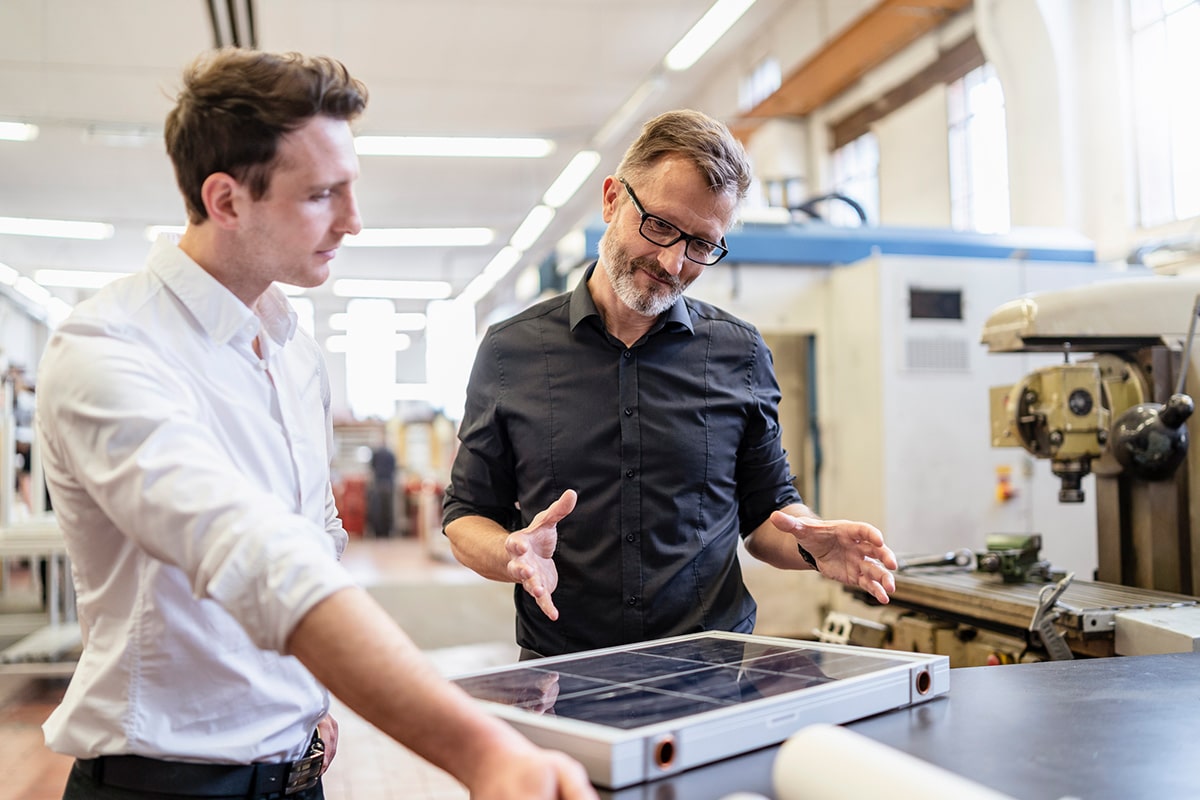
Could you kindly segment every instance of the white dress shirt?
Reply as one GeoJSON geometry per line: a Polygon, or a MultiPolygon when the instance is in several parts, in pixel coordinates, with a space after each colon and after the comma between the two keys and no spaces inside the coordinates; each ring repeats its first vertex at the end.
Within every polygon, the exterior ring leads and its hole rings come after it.
{"type": "Polygon", "coordinates": [[[290,633],[309,608],[353,581],[337,561],[347,539],[334,505],[329,473],[332,450],[329,384],[319,348],[298,326],[284,294],[273,286],[251,310],[165,237],[154,245],[144,271],[112,283],[80,305],[53,334],[40,365],[36,424],[55,513],[67,542],[85,637],[85,649],[62,703],[43,726],[49,748],[77,757],[130,754],[173,760],[227,763],[279,762],[303,756],[314,726],[328,709],[328,694],[296,659],[280,654],[290,633]]]}

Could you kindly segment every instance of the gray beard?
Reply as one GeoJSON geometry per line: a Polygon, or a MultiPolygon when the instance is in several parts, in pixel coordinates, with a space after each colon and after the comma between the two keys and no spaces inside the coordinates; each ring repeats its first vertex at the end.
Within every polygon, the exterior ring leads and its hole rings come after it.
{"type": "Polygon", "coordinates": [[[634,277],[636,271],[634,262],[623,254],[605,231],[600,242],[600,261],[619,300],[636,313],[646,317],[655,318],[673,306],[682,294],[684,287],[678,284],[669,291],[662,293],[641,290],[636,284],[634,277]]]}

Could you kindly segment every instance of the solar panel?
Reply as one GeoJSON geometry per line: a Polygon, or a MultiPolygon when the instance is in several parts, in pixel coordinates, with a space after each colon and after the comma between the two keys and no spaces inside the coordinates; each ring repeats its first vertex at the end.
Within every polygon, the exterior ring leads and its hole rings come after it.
{"type": "Polygon", "coordinates": [[[933,699],[949,690],[949,661],[943,656],[712,631],[525,662],[456,677],[456,683],[539,745],[565,751],[584,765],[593,784],[616,790],[781,742],[802,727],[819,722],[839,724],[933,699]]]}

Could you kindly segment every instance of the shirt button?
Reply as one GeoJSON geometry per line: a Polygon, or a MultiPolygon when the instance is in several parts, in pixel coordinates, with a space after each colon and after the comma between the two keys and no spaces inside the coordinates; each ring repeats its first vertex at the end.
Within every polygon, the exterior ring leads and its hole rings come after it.
{"type": "Polygon", "coordinates": [[[632,352],[628,350],[627,350],[623,352],[623,357],[627,359],[632,357],[632,352]]]}
{"type": "Polygon", "coordinates": [[[627,601],[628,606],[635,606],[638,604],[639,598],[635,596],[630,596],[627,601]]]}
{"type": "Polygon", "coordinates": [[[634,533],[630,533],[626,535],[626,540],[631,543],[635,541],[636,537],[634,533]]]}
{"type": "Polygon", "coordinates": [[[628,469],[625,474],[627,478],[633,478],[635,473],[636,472],[632,469],[628,469]]]}
{"type": "Polygon", "coordinates": [[[633,413],[633,409],[628,407],[627,406],[624,410],[624,414],[627,416],[631,416],[633,413]]]}

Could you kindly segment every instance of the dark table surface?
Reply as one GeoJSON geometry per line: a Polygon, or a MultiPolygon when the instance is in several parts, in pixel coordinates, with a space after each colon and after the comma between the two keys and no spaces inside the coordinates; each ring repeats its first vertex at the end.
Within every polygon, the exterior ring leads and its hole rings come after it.
{"type": "MultiPolygon", "coordinates": [[[[923,704],[882,714],[846,725],[848,729],[1021,800],[1173,798],[1200,797],[1200,654],[1190,653],[954,669],[948,695],[923,704]]],[[[778,747],[772,747],[680,774],[674,777],[601,795],[612,800],[716,800],[734,792],[754,792],[774,799],[770,773],[778,747]]]]}

